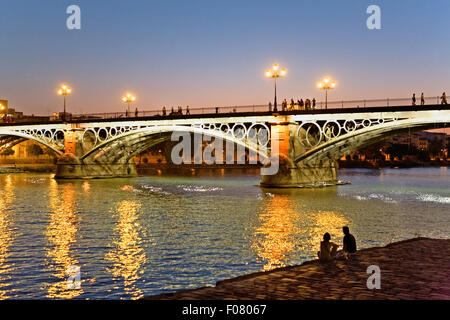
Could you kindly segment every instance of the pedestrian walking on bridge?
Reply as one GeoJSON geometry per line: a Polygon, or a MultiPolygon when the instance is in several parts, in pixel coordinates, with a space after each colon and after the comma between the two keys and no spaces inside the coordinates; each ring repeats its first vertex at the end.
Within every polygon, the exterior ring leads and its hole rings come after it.
{"type": "Polygon", "coordinates": [[[441,104],[444,105],[444,104],[446,105],[448,104],[447,101],[446,93],[444,91],[441,97],[441,104]]]}

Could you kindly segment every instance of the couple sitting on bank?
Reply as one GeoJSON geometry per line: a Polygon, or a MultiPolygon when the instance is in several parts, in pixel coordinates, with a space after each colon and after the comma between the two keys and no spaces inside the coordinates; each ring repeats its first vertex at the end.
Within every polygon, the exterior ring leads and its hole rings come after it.
{"type": "Polygon", "coordinates": [[[318,253],[318,255],[320,262],[325,262],[330,261],[334,259],[343,257],[348,259],[349,254],[355,253],[357,251],[355,238],[349,231],[349,229],[346,225],[343,229],[344,236],[343,243],[343,251],[337,251],[339,245],[329,241],[332,239],[329,233],[325,233],[323,237],[323,241],[321,241],[320,246],[320,250],[318,253]]]}

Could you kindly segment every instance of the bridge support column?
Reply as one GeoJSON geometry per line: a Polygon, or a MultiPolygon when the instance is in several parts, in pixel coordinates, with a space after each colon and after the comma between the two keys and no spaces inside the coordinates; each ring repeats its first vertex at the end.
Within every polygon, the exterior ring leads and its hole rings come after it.
{"type": "MultiPolygon", "coordinates": [[[[320,187],[339,184],[338,177],[338,166],[337,162],[333,160],[317,163],[301,163],[295,164],[293,161],[298,153],[302,153],[306,150],[300,146],[295,138],[297,127],[288,123],[284,124],[271,125],[271,139],[277,139],[279,147],[278,155],[279,163],[279,169],[277,173],[273,175],[263,175],[260,183],[261,187],[280,188],[309,187],[320,187]]],[[[275,153],[270,156],[277,158],[275,153]]]]}
{"type": "Polygon", "coordinates": [[[100,178],[137,177],[137,172],[135,164],[133,160],[127,163],[118,163],[114,164],[108,163],[82,163],[76,156],[69,154],[64,154],[58,159],[55,177],[57,179],[77,179],[100,178]]]}
{"type": "Polygon", "coordinates": [[[91,161],[85,162],[87,161],[80,160],[81,156],[85,151],[78,132],[69,130],[65,132],[65,153],[58,158],[55,179],[75,179],[98,178],[134,177],[137,176],[137,171],[133,159],[127,162],[116,162],[111,159],[109,162],[107,158],[101,162],[91,161]]]}

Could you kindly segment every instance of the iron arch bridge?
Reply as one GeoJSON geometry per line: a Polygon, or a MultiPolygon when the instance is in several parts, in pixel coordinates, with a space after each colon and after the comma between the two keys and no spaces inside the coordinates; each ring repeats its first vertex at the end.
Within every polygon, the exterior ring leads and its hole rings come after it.
{"type": "Polygon", "coordinates": [[[34,124],[0,124],[0,152],[26,140],[32,140],[54,151],[59,156],[55,178],[83,178],[132,176],[136,174],[133,157],[151,147],[163,143],[169,143],[174,132],[202,135],[236,145],[259,156],[265,166],[276,166],[277,170],[263,174],[261,185],[269,187],[293,187],[309,185],[337,184],[337,171],[336,160],[359,149],[403,133],[431,129],[448,127],[450,123],[450,108],[444,104],[422,107],[378,107],[362,109],[340,109],[280,112],[280,113],[259,112],[162,117],[153,117],[126,119],[95,119],[74,121],[66,123],[54,122],[34,124]]]}

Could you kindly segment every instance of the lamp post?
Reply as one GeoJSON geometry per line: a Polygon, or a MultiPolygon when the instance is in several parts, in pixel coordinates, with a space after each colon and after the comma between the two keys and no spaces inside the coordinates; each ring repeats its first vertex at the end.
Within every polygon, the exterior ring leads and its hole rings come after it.
{"type": "Polygon", "coordinates": [[[272,67],[272,69],[268,69],[266,72],[266,77],[269,78],[274,78],[275,89],[274,98],[274,110],[276,113],[277,109],[277,92],[276,79],[280,77],[284,77],[285,76],[287,71],[284,68],[280,69],[279,70],[279,66],[276,64],[275,63],[272,67]]]}
{"type": "Polygon", "coordinates": [[[336,87],[336,83],[334,82],[330,82],[330,79],[327,77],[325,77],[322,81],[317,84],[318,88],[321,89],[325,90],[326,94],[325,109],[327,109],[327,94],[328,90],[333,89],[336,87]]]}
{"type": "Polygon", "coordinates": [[[135,101],[136,99],[132,94],[128,93],[122,98],[122,101],[126,103],[127,103],[128,107],[127,105],[127,116],[130,112],[130,103],[135,101]]]}
{"type": "Polygon", "coordinates": [[[66,84],[62,85],[60,89],[58,90],[58,94],[63,96],[64,100],[64,108],[63,117],[63,121],[66,121],[66,96],[71,93],[71,87],[70,89],[66,84]]]}

